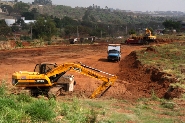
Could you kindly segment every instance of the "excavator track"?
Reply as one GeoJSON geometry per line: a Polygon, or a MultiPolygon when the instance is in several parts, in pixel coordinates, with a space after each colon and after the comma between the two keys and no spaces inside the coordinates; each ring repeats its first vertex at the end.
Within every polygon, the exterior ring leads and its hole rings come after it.
{"type": "Polygon", "coordinates": [[[48,98],[52,98],[56,99],[56,97],[60,96],[62,94],[63,88],[64,87],[54,87],[50,88],[50,90],[48,92],[48,98]]]}

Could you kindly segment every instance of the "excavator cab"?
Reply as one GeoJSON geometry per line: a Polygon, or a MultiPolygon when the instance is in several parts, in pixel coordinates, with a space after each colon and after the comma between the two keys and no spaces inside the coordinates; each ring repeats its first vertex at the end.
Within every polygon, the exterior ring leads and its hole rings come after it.
{"type": "Polygon", "coordinates": [[[35,69],[34,67],[34,72],[37,72],[41,74],[44,74],[48,72],[54,68],[58,66],[57,65],[56,63],[49,63],[43,62],[45,63],[36,64],[35,69]]]}
{"type": "MultiPolygon", "coordinates": [[[[57,65],[56,63],[52,63],[42,62],[44,63],[36,64],[36,65],[34,69],[34,72],[37,72],[41,74],[45,74],[49,72],[58,66],[57,65]]],[[[64,78],[63,74],[64,76],[65,72],[63,72],[59,74],[55,74],[54,76],[51,76],[48,78],[52,81],[50,82],[55,82],[59,80],[57,79],[59,79],[63,76],[64,78]]]]}

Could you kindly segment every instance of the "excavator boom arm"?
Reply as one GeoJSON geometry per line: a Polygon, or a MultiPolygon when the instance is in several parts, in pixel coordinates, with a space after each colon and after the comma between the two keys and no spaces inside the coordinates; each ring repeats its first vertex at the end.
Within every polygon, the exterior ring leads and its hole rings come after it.
{"type": "Polygon", "coordinates": [[[98,70],[94,68],[92,68],[82,64],[70,63],[67,63],[60,65],[52,70],[46,73],[46,76],[50,77],[51,76],[55,76],[53,75],[59,74],[63,72],[72,71],[79,72],[77,73],[83,74],[90,77],[103,81],[102,85],[97,88],[92,94],[90,97],[91,98],[95,98],[97,94],[103,93],[114,84],[114,83],[117,78],[116,76],[112,75],[102,71],[98,70]],[[100,73],[103,73],[110,76],[112,77],[107,77],[103,75],[99,74],[100,73]],[[98,73],[96,72],[100,72],[98,73]]]}

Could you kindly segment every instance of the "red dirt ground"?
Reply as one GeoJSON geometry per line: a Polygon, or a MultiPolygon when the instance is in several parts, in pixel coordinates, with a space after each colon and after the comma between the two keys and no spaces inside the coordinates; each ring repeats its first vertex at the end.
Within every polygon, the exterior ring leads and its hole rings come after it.
{"type": "MultiPolygon", "coordinates": [[[[11,76],[14,71],[33,71],[35,64],[43,62],[54,62],[58,64],[73,62],[81,62],[86,65],[99,69],[108,73],[113,74],[118,76],[118,78],[114,85],[106,92],[102,98],[112,98],[130,100],[135,100],[142,97],[151,97],[153,91],[158,97],[162,97],[171,98],[179,96],[179,90],[174,90],[169,94],[166,93],[168,90],[170,82],[166,80],[160,80],[161,73],[157,70],[153,68],[146,68],[139,63],[135,54],[134,50],[146,49],[146,47],[142,46],[123,45],[121,50],[122,54],[121,62],[107,62],[107,44],[103,43],[102,44],[84,45],[64,45],[50,46],[39,48],[30,48],[7,50],[0,50],[0,76],[9,82],[7,83],[11,83],[11,76]]],[[[82,75],[78,73],[73,73],[69,72],[68,74],[74,74],[77,84],[75,87],[74,93],[72,95],[83,97],[87,97],[91,95],[91,94],[102,82],[98,80],[82,75]]]]}

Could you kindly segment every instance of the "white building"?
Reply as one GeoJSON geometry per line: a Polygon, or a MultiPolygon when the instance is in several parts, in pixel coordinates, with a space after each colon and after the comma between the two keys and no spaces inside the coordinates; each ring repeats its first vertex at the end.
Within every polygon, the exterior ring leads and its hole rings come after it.
{"type": "Polygon", "coordinates": [[[8,26],[12,26],[16,21],[16,19],[5,19],[5,21],[8,26]]]}
{"type": "MultiPolygon", "coordinates": [[[[16,19],[5,19],[6,24],[9,26],[12,26],[15,22],[16,24],[16,19]]],[[[33,23],[37,20],[24,20],[23,18],[23,20],[26,24],[33,23]]]]}

